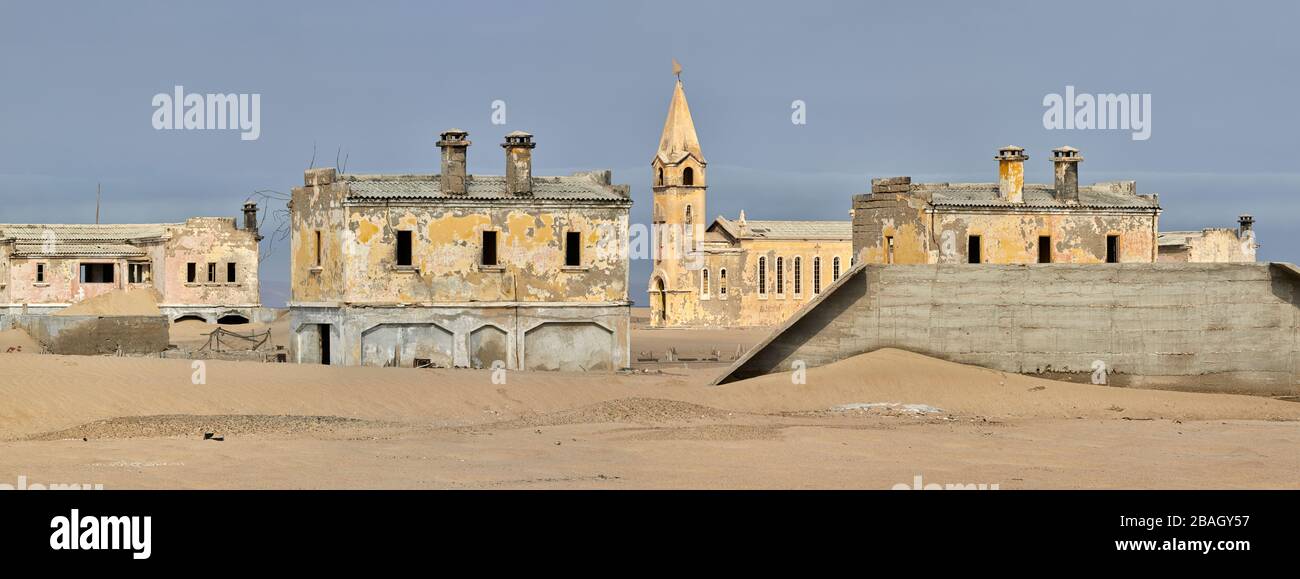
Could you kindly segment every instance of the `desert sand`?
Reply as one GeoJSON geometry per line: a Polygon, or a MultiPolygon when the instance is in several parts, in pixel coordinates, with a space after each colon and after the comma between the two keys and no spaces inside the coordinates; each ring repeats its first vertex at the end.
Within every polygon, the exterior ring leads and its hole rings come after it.
{"type": "Polygon", "coordinates": [[[1003,488],[1300,488],[1300,404],[1267,398],[1128,389],[1057,382],[949,363],[898,350],[882,350],[809,371],[804,385],[781,373],[713,388],[706,385],[718,369],[693,367],[620,374],[506,373],[503,385],[489,371],[327,367],[308,365],[206,361],[205,384],[193,384],[194,369],[188,360],[0,354],[0,482],[88,482],[115,488],[889,488],[922,476],[926,482],[996,484],[1003,488]],[[225,440],[203,440],[209,432],[225,440]]]}
{"type": "Polygon", "coordinates": [[[138,289],[134,290],[116,290],[93,297],[72,305],[52,314],[58,316],[107,315],[120,316],[156,316],[162,314],[157,305],[157,295],[155,291],[150,289],[138,289]]]}

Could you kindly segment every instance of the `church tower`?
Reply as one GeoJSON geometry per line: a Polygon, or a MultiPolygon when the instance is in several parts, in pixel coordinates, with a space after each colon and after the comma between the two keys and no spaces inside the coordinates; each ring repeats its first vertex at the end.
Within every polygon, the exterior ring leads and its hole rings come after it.
{"type": "Polygon", "coordinates": [[[696,281],[702,261],[694,252],[696,242],[702,238],[707,222],[706,199],[707,182],[706,163],[700,146],[680,77],[680,68],[674,60],[674,72],[678,75],[657,151],[652,161],[653,220],[656,233],[656,255],[649,289],[653,324],[670,326],[682,323],[681,315],[694,303],[699,288],[696,281]]]}

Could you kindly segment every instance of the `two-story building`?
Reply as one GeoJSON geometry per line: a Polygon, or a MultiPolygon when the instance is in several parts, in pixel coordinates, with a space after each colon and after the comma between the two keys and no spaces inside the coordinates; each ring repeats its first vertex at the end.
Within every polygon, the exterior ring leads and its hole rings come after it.
{"type": "Polygon", "coordinates": [[[631,201],[628,186],[612,184],[609,170],[550,177],[532,176],[533,136],[517,131],[505,136],[505,175],[467,175],[468,133],[453,128],[441,134],[442,171],[437,174],[341,175],[333,168],[307,170],[303,186],[293,189],[291,204],[291,357],[298,362],[365,366],[513,368],[536,370],[615,370],[629,366],[628,230],[631,201]]]}

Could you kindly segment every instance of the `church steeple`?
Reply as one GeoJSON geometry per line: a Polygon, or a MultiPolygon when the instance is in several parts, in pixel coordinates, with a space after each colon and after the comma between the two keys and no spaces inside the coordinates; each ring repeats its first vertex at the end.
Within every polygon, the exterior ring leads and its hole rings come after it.
{"type": "Polygon", "coordinates": [[[657,156],[663,163],[670,165],[680,163],[687,154],[692,155],[702,164],[705,162],[684,91],[682,82],[679,77],[676,83],[663,129],[657,156]]]}
{"type": "Polygon", "coordinates": [[[677,77],[657,151],[651,162],[652,170],[656,248],[655,271],[651,278],[652,323],[657,326],[676,325],[684,309],[698,302],[701,285],[705,275],[702,260],[696,259],[707,225],[706,194],[707,190],[706,165],[680,77],[680,65],[674,60],[674,73],[677,77]]]}

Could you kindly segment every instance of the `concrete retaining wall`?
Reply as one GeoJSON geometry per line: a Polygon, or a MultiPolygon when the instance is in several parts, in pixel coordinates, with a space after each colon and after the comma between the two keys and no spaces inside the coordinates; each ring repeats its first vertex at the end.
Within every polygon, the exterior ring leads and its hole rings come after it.
{"type": "Polygon", "coordinates": [[[76,316],[32,315],[8,315],[4,326],[21,328],[43,345],[48,352],[55,354],[90,355],[113,354],[120,352],[124,354],[154,354],[167,350],[169,341],[168,322],[166,316],[76,316]]]}
{"type": "Polygon", "coordinates": [[[949,360],[1002,370],[1076,381],[1090,381],[1097,360],[1106,366],[1110,385],[1261,394],[1298,394],[1300,272],[1291,264],[1227,264],[859,265],[720,377],[717,384],[787,369],[798,359],[813,367],[884,347],[897,347],[949,360]]]}

